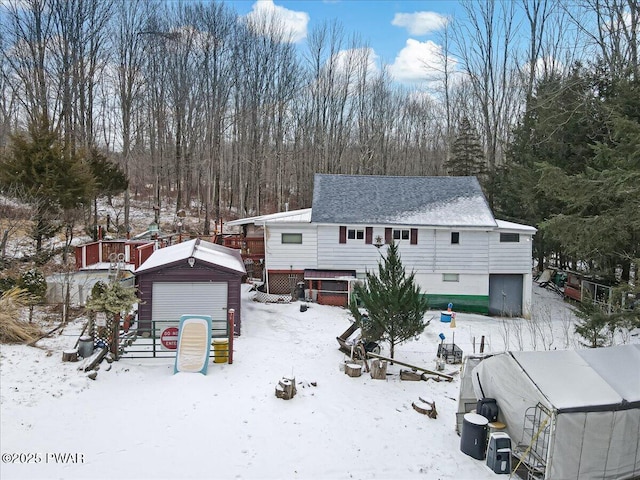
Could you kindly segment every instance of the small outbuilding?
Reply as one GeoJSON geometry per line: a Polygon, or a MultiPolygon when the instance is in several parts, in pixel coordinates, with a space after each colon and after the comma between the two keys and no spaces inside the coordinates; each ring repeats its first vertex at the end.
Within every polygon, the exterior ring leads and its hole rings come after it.
{"type": "Polygon", "coordinates": [[[529,469],[529,478],[561,480],[613,480],[639,478],[640,470],[640,345],[634,344],[606,348],[562,351],[528,352],[510,352],[492,356],[481,361],[471,372],[476,397],[496,399],[499,411],[498,420],[504,424],[515,446],[514,453],[529,469]]]}
{"type": "Polygon", "coordinates": [[[241,335],[241,286],[246,273],[240,251],[198,239],[194,239],[157,250],[135,271],[136,283],[140,304],[138,310],[138,331],[142,332],[155,330],[156,334],[172,324],[178,325],[181,315],[185,314],[200,315],[210,315],[213,321],[223,321],[228,318],[228,311],[234,308],[234,334],[241,335]]]}

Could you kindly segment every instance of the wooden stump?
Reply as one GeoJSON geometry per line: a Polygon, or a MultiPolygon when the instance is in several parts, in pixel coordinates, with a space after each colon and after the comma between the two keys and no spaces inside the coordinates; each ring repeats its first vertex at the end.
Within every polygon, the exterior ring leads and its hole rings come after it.
{"type": "Polygon", "coordinates": [[[379,379],[386,380],[387,362],[383,360],[375,359],[371,365],[371,369],[370,374],[372,379],[379,379]]]}
{"type": "Polygon", "coordinates": [[[345,372],[348,376],[353,377],[360,377],[362,372],[362,365],[352,363],[348,363],[346,364],[345,365],[345,372]]]}
{"type": "Polygon", "coordinates": [[[65,362],[77,362],[78,360],[78,350],[76,349],[72,349],[74,350],[69,350],[63,351],[62,357],[62,361],[65,362]]]}
{"type": "Polygon", "coordinates": [[[295,378],[291,378],[283,377],[278,383],[275,388],[275,396],[284,400],[288,400],[294,397],[297,392],[295,382],[295,378]]]}

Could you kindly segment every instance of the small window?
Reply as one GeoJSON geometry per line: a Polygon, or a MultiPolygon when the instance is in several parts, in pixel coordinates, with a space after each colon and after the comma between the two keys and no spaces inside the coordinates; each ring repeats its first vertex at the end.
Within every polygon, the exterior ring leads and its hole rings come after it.
{"type": "Polygon", "coordinates": [[[410,230],[406,229],[402,229],[402,230],[398,229],[394,229],[393,232],[393,239],[396,240],[409,240],[410,236],[410,230]]]}
{"type": "Polygon", "coordinates": [[[460,242],[460,236],[459,232],[451,232],[451,244],[459,244],[460,242]]]}
{"type": "Polygon", "coordinates": [[[349,229],[347,233],[347,238],[351,240],[363,240],[365,237],[364,230],[358,229],[349,229]]]}
{"type": "Polygon", "coordinates": [[[459,282],[459,274],[453,273],[443,273],[442,278],[443,282],[459,282]]]}
{"type": "Polygon", "coordinates": [[[519,234],[517,233],[500,233],[500,242],[502,243],[506,242],[517,243],[519,242],[519,234]]]}
{"type": "Polygon", "coordinates": [[[282,233],[281,236],[281,243],[284,244],[302,244],[302,234],[300,233],[282,233]]]}

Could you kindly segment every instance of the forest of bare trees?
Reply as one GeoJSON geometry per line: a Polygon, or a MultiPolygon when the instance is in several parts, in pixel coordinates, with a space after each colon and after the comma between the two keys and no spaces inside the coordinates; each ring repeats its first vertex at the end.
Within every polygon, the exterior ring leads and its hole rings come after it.
{"type": "Polygon", "coordinates": [[[125,195],[125,224],[128,223],[130,198],[147,200],[159,206],[170,196],[178,208],[198,208],[204,222],[203,233],[209,233],[211,222],[222,216],[270,213],[285,209],[311,206],[313,174],[318,172],[383,175],[443,175],[461,122],[464,117],[478,134],[489,179],[505,163],[514,128],[521,124],[539,84],[556,75],[564,76],[577,64],[589,64],[598,58],[610,73],[626,71],[630,67],[638,75],[638,4],[634,0],[483,0],[464,4],[466,16],[450,21],[441,32],[441,65],[425,66],[425,77],[433,80],[416,87],[397,84],[383,65],[370,68],[375,59],[366,41],[352,35],[336,20],[311,30],[304,43],[293,43],[290,34],[277,16],[239,20],[232,4],[217,1],[160,2],[155,0],[4,0],[0,2],[0,153],[8,151],[12,136],[44,121],[58,134],[65,151],[81,157],[96,149],[118,163],[130,181],[125,195]],[[436,82],[426,68],[438,71],[436,82]]]}

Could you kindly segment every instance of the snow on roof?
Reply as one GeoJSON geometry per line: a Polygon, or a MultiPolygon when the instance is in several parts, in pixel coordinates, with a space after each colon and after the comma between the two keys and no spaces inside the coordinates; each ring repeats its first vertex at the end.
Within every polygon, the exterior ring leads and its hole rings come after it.
{"type": "Polygon", "coordinates": [[[311,220],[311,208],[303,209],[270,214],[245,218],[226,222],[226,226],[237,226],[251,224],[263,225],[266,223],[309,223],[311,220]]]}
{"type": "Polygon", "coordinates": [[[182,260],[186,260],[192,256],[198,261],[203,261],[209,264],[223,267],[237,272],[246,273],[240,252],[236,250],[198,239],[194,239],[174,245],[163,248],[157,250],[136,270],[136,274],[182,260]]]}
{"type": "Polygon", "coordinates": [[[497,224],[476,178],[447,176],[428,177],[349,175],[316,174],[314,178],[313,209],[311,221],[315,223],[336,224],[361,224],[435,226],[450,226],[496,228],[497,224]]]}
{"type": "Polygon", "coordinates": [[[503,230],[516,231],[534,234],[538,231],[536,228],[532,226],[510,222],[508,221],[501,220],[495,219],[499,230],[503,230]]]}
{"type": "Polygon", "coordinates": [[[512,356],[547,399],[557,410],[589,409],[595,406],[603,406],[640,401],[640,376],[637,372],[637,367],[640,363],[640,345],[626,345],[616,347],[596,349],[536,352],[510,352],[512,356]]]}

